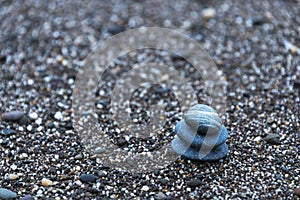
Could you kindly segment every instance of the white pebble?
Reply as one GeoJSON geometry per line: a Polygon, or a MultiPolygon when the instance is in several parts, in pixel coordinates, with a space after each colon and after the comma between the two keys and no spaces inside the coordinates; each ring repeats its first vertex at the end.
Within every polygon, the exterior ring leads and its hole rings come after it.
{"type": "Polygon", "coordinates": [[[144,186],[140,189],[143,191],[148,191],[150,188],[148,186],[144,186]]]}
{"type": "Polygon", "coordinates": [[[29,113],[29,117],[33,119],[37,119],[38,118],[38,114],[34,112],[33,113],[29,113]]]}
{"type": "Polygon", "coordinates": [[[207,8],[203,10],[202,11],[201,13],[203,18],[206,19],[210,19],[214,17],[216,12],[214,8],[207,8]]]}
{"type": "Polygon", "coordinates": [[[55,119],[59,120],[63,119],[63,116],[61,112],[56,112],[54,116],[55,119]]]}
{"type": "Polygon", "coordinates": [[[17,166],[13,164],[12,166],[11,164],[11,169],[14,170],[18,169],[17,168],[17,166]]]}
{"type": "Polygon", "coordinates": [[[28,85],[33,85],[34,84],[34,80],[33,79],[29,79],[27,82],[28,85]]]}

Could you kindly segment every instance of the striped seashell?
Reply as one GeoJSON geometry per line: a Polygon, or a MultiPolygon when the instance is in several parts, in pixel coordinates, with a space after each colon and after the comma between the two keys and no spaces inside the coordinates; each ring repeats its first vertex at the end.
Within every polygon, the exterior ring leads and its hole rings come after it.
{"type": "Polygon", "coordinates": [[[206,105],[200,104],[197,105],[192,107],[191,107],[185,115],[184,118],[185,122],[189,125],[189,127],[195,130],[200,135],[205,135],[207,134],[212,135],[217,134],[221,131],[222,125],[221,119],[220,119],[218,115],[214,109],[206,105]]]}

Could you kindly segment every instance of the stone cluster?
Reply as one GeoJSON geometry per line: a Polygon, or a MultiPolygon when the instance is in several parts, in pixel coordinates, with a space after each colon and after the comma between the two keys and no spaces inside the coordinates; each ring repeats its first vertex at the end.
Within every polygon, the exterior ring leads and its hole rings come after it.
{"type": "Polygon", "coordinates": [[[225,127],[223,126],[220,118],[214,109],[206,105],[202,104],[198,104],[198,105],[191,107],[188,111],[184,116],[184,119],[177,123],[175,130],[176,135],[172,142],[172,149],[177,153],[182,156],[193,160],[210,161],[215,161],[225,157],[228,152],[228,147],[226,143],[225,143],[228,137],[228,133],[225,127]]]}

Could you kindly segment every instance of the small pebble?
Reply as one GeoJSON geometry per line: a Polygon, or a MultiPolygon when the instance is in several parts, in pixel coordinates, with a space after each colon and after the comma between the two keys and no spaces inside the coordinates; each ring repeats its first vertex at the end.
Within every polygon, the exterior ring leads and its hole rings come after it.
{"type": "Polygon", "coordinates": [[[38,118],[38,114],[35,112],[31,112],[33,113],[29,113],[29,117],[32,119],[37,119],[38,118]]]}
{"type": "Polygon", "coordinates": [[[19,200],[34,200],[34,198],[30,195],[25,195],[24,197],[19,200]]]}
{"type": "Polygon", "coordinates": [[[187,186],[192,187],[196,187],[200,185],[202,184],[200,183],[202,183],[200,179],[193,179],[187,182],[187,186]]]}
{"type": "Polygon", "coordinates": [[[46,187],[54,185],[53,184],[53,182],[51,180],[44,178],[42,180],[42,185],[46,187]]]}
{"type": "Polygon", "coordinates": [[[265,23],[266,23],[266,18],[263,16],[255,16],[257,17],[253,17],[251,21],[252,21],[252,25],[261,25],[265,23]]]}
{"type": "Polygon", "coordinates": [[[63,118],[63,116],[61,112],[56,112],[54,116],[54,118],[58,120],[62,120],[63,118]]]}
{"type": "Polygon", "coordinates": [[[82,181],[84,183],[92,183],[96,181],[97,179],[98,178],[94,175],[90,174],[84,174],[80,176],[80,181],[82,181]]]}
{"type": "Polygon", "coordinates": [[[19,178],[20,177],[16,174],[9,174],[8,177],[10,180],[15,180],[19,178]]]}
{"type": "Polygon", "coordinates": [[[148,191],[150,189],[148,185],[147,187],[146,185],[142,187],[141,190],[144,191],[148,191]]]}
{"type": "Polygon", "coordinates": [[[215,16],[216,12],[214,8],[207,8],[203,10],[202,10],[201,14],[203,18],[207,20],[213,18],[215,16]]]}
{"type": "Polygon", "coordinates": [[[17,197],[17,194],[14,192],[13,192],[10,190],[4,188],[0,188],[0,199],[6,200],[11,199],[13,199],[17,197]]]}
{"type": "Polygon", "coordinates": [[[276,144],[276,145],[280,144],[280,135],[278,134],[268,134],[264,139],[265,141],[271,144],[276,144]]]}
{"type": "Polygon", "coordinates": [[[167,196],[162,192],[158,192],[155,196],[157,200],[166,200],[167,198],[167,196]]]}
{"type": "Polygon", "coordinates": [[[300,88],[300,81],[299,80],[294,82],[294,87],[296,88],[300,88]]]}
{"type": "Polygon", "coordinates": [[[2,119],[5,121],[19,121],[24,115],[24,113],[20,111],[10,111],[12,112],[7,112],[2,114],[2,119]]]}
{"type": "Polygon", "coordinates": [[[125,31],[125,27],[123,26],[115,25],[111,25],[113,26],[109,26],[107,29],[107,31],[113,35],[120,33],[124,31],[125,31]]]}
{"type": "Polygon", "coordinates": [[[17,132],[11,129],[3,129],[1,132],[2,135],[6,135],[9,136],[16,133],[17,132]]]}

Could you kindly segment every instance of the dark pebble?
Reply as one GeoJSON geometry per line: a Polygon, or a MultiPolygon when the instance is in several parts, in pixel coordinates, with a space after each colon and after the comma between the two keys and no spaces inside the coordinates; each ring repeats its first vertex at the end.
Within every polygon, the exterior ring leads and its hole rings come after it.
{"type": "Polygon", "coordinates": [[[34,200],[34,198],[30,195],[25,195],[24,197],[19,200],[34,200]]]}
{"type": "Polygon", "coordinates": [[[192,187],[196,187],[200,185],[202,184],[200,183],[202,183],[200,179],[193,179],[187,182],[187,186],[192,187]]]}
{"type": "Polygon", "coordinates": [[[266,23],[266,18],[262,16],[255,16],[257,17],[253,17],[252,20],[252,24],[255,25],[261,25],[265,23],[266,23]]]}
{"type": "Polygon", "coordinates": [[[120,33],[126,30],[124,26],[114,25],[110,26],[107,28],[107,30],[108,32],[113,35],[120,33]]]}
{"type": "Polygon", "coordinates": [[[300,81],[295,81],[294,84],[295,89],[296,88],[300,88],[300,81]]]}
{"type": "Polygon", "coordinates": [[[289,171],[283,164],[281,167],[281,170],[286,173],[290,172],[289,171]]]}
{"type": "Polygon", "coordinates": [[[127,140],[126,142],[125,138],[118,138],[117,141],[117,145],[121,147],[125,146],[127,144],[127,140]]]}
{"type": "Polygon", "coordinates": [[[265,141],[271,144],[278,144],[276,145],[280,144],[280,135],[278,134],[268,134],[264,139],[265,141]]]}
{"type": "Polygon", "coordinates": [[[96,182],[97,177],[95,175],[89,174],[84,174],[80,176],[80,181],[84,182],[85,183],[92,183],[96,182]]]}
{"type": "Polygon", "coordinates": [[[167,93],[171,90],[168,88],[157,88],[153,90],[155,91],[153,92],[163,94],[166,93],[167,93]]]}
{"type": "Polygon", "coordinates": [[[160,174],[160,170],[156,169],[157,170],[154,170],[153,174],[154,172],[154,175],[158,176],[160,174]]]}
{"type": "Polygon", "coordinates": [[[3,129],[1,132],[2,136],[3,135],[9,136],[16,133],[16,131],[11,129],[3,129]]]}
{"type": "Polygon", "coordinates": [[[22,118],[23,118],[24,115],[23,112],[19,111],[10,111],[12,112],[7,112],[2,114],[2,119],[5,121],[18,121],[22,118]]]}

